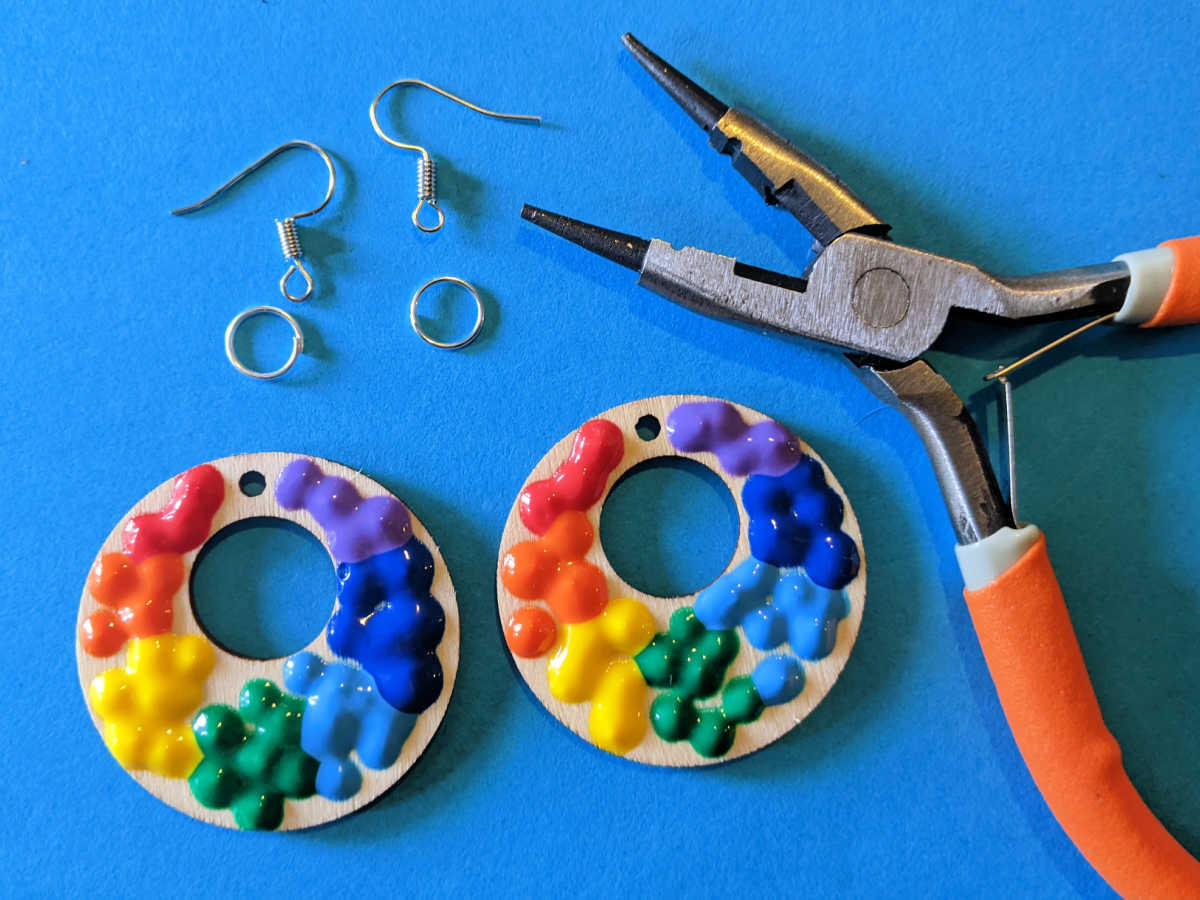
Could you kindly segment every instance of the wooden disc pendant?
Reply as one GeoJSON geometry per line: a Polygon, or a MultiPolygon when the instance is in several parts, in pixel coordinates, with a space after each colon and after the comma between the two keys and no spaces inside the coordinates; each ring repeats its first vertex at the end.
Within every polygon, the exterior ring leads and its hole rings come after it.
{"type": "Polygon", "coordinates": [[[859,526],[843,489],[816,453],[782,425],[745,406],[703,396],[663,395],[618,406],[589,421],[555,445],[532,471],[508,517],[497,566],[497,603],[505,639],[518,671],[548,710],[581,738],[607,751],[639,762],[668,766],[704,765],[742,756],[773,742],[805,718],[829,691],[844,666],[855,641],[863,614],[866,574],[859,526]],[[704,465],[719,477],[737,502],[740,535],[733,556],[718,579],[693,595],[669,598],[650,595],[625,582],[608,562],[598,536],[601,511],[614,484],[641,464],[660,457],[685,457],[704,465]]]}
{"type": "Polygon", "coordinates": [[[155,488],[133,507],[103,543],[84,588],[78,614],[76,649],[79,677],[91,718],[116,761],[141,785],[164,802],[200,820],[232,828],[268,830],[304,828],[338,819],[368,804],[395,783],[423,753],[442,720],[453,688],[459,653],[459,622],[454,588],[438,548],[422,524],[399,499],[369,477],[328,460],[283,453],[255,453],[227,457],[195,467],[155,488]],[[300,525],[321,541],[333,561],[339,586],[329,623],[306,648],[283,659],[247,659],[220,646],[200,627],[191,602],[191,571],[204,546],[229,525],[256,517],[278,517],[300,525]]]}

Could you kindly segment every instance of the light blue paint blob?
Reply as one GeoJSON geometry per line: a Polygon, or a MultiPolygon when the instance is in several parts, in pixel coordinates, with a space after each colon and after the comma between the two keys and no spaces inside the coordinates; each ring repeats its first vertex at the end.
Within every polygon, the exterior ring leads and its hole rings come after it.
{"type": "Polygon", "coordinates": [[[805,673],[800,661],[791,655],[775,654],[763,659],[756,667],[751,676],[754,685],[764,703],[768,706],[786,703],[798,696],[803,690],[805,683],[805,673]]]}
{"type": "Polygon", "coordinates": [[[358,792],[362,783],[362,776],[357,766],[347,759],[330,759],[321,761],[315,780],[316,789],[319,794],[329,799],[338,800],[348,799],[358,792]]]}
{"type": "Polygon", "coordinates": [[[303,651],[285,660],[282,678],[288,691],[308,698],[301,728],[301,747],[320,762],[316,778],[317,792],[330,800],[347,800],[361,788],[362,776],[349,754],[354,751],[362,763],[372,769],[384,769],[394,764],[418,716],[400,712],[381,697],[372,678],[366,671],[339,662],[327,663],[314,653],[303,651]]]}
{"type": "Polygon", "coordinates": [[[804,589],[786,593],[783,599],[776,604],[787,618],[789,643],[793,652],[803,659],[818,660],[828,655],[836,645],[839,622],[849,614],[849,602],[844,591],[821,587],[802,575],[804,589]]]}
{"type": "Polygon", "coordinates": [[[740,622],[749,643],[758,649],[768,649],[776,647],[788,640],[788,621],[780,608],[765,600],[762,605],[751,610],[740,622]]]}
{"type": "Polygon", "coordinates": [[[748,642],[757,649],[768,650],[789,642],[793,652],[804,659],[818,660],[828,655],[836,644],[838,623],[849,614],[849,602],[844,590],[834,590],[815,584],[802,569],[780,569],[749,557],[696,596],[694,607],[697,618],[709,629],[730,629],[741,626],[748,642]]]}
{"type": "Polygon", "coordinates": [[[767,603],[779,579],[780,569],[748,557],[728,573],[697,594],[694,606],[695,615],[709,630],[726,630],[738,627],[750,611],[767,603]]]}

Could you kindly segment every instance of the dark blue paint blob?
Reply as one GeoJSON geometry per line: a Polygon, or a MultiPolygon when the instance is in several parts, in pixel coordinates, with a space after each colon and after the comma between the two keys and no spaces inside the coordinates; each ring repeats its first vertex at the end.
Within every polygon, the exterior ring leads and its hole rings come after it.
{"type": "Polygon", "coordinates": [[[858,550],[853,540],[840,529],[845,509],[841,497],[826,484],[823,470],[819,462],[805,454],[792,469],[780,476],[754,475],[748,478],[743,489],[742,500],[749,519],[748,541],[754,558],[780,568],[803,566],[809,577],[818,585],[834,590],[841,589],[857,575],[860,562],[858,550]]]}
{"type": "Polygon", "coordinates": [[[804,557],[804,568],[810,579],[818,585],[832,589],[840,589],[853,580],[859,570],[860,559],[857,547],[849,535],[839,529],[835,531],[820,531],[815,534],[804,557]]]}
{"type": "Polygon", "coordinates": [[[357,660],[374,679],[381,697],[401,712],[418,714],[435,702],[442,688],[443,672],[435,651],[445,629],[445,612],[430,593],[435,567],[429,550],[414,537],[399,548],[339,566],[339,604],[327,628],[328,645],[335,654],[357,660]]]}

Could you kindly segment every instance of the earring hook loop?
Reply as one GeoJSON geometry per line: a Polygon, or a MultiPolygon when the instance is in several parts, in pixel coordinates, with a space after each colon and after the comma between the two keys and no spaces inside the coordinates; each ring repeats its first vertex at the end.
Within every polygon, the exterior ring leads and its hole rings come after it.
{"type": "Polygon", "coordinates": [[[182,216],[204,208],[276,157],[287,151],[295,149],[308,149],[318,154],[325,164],[329,177],[326,193],[320,204],[312,209],[275,220],[283,254],[290,264],[279,283],[281,293],[290,301],[303,302],[310,297],[314,289],[313,279],[301,261],[303,254],[294,220],[314,215],[324,209],[333,197],[336,185],[336,170],[328,153],[317,144],[302,140],[292,140],[279,145],[236,174],[203,199],[191,205],[172,210],[173,215],[182,216]],[[288,288],[288,281],[297,273],[303,278],[304,289],[301,294],[292,294],[288,288]]]}
{"type": "Polygon", "coordinates": [[[419,230],[428,233],[439,231],[446,218],[436,198],[436,167],[427,149],[419,145],[402,142],[384,132],[378,120],[377,109],[384,96],[394,89],[404,86],[415,86],[422,87],[482,115],[499,119],[536,122],[540,124],[541,116],[503,113],[486,109],[428,82],[418,79],[400,79],[389,84],[378,93],[370,106],[369,115],[374,130],[381,139],[394,147],[419,153],[422,157],[418,162],[418,202],[411,215],[412,222],[419,230]],[[421,222],[420,214],[425,205],[431,208],[437,213],[437,219],[431,226],[421,222]]]}

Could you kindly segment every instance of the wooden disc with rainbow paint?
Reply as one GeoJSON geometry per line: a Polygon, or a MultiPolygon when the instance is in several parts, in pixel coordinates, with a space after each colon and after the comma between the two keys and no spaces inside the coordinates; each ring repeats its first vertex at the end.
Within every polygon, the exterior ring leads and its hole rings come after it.
{"type": "Polygon", "coordinates": [[[76,649],[79,678],[94,723],[117,762],[160,800],[198,819],[225,827],[262,830],[303,828],[335,820],[368,804],[394,784],[424,752],[443,718],[454,685],[459,653],[459,621],[454,588],[439,550],[420,521],[391,492],[364,475],[327,460],[282,453],[256,453],[228,457],[198,466],[150,491],[116,526],[100,549],[83,592],[78,615],[76,649]],[[234,654],[212,642],[197,623],[190,597],[190,574],[203,545],[229,525],[253,517],[278,517],[298,524],[320,539],[336,566],[339,588],[329,624],[305,649],[284,659],[252,660],[234,654]]]}
{"type": "Polygon", "coordinates": [[[546,708],[578,736],[611,753],[653,765],[694,767],[748,754],[781,737],[808,715],[833,686],[853,647],[863,615],[866,576],[859,525],[840,484],[812,449],[780,424],[747,407],[706,396],[662,395],[618,406],[591,420],[556,444],[531,473],[510,513],[501,543],[496,584],[499,617],[516,668],[546,708]],[[738,503],[739,537],[732,559],[714,583],[688,597],[662,598],[639,591],[615,574],[598,539],[601,509],[613,486],[641,462],[671,456],[694,459],[718,475],[738,503]]]}

